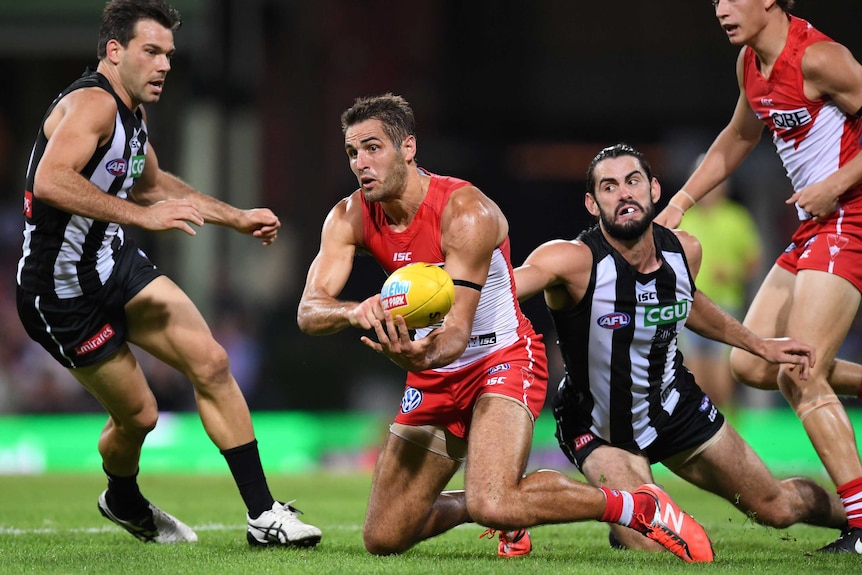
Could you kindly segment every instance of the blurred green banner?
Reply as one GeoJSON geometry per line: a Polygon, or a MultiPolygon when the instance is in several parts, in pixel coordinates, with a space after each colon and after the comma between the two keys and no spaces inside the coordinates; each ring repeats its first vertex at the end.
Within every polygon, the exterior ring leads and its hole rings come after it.
{"type": "MultiPolygon", "coordinates": [[[[370,469],[374,462],[377,450],[387,431],[389,419],[385,417],[351,413],[256,412],[253,418],[264,466],[268,473],[297,473],[325,468],[370,469]]],[[[99,472],[102,466],[96,444],[107,416],[97,414],[74,415],[0,415],[0,474],[36,474],[56,472],[99,472]]],[[[734,426],[777,475],[797,474],[822,475],[823,468],[795,414],[787,408],[758,410],[737,410],[733,417],[734,426]]],[[[156,428],[148,437],[143,450],[141,465],[149,473],[182,473],[223,474],[229,471],[218,449],[211,443],[195,413],[162,413],[156,428]]],[[[554,436],[554,421],[550,413],[543,413],[537,422],[530,468],[545,466],[561,469],[571,468],[558,448],[554,436]]],[[[862,424],[862,410],[849,408],[848,412],[855,428],[862,424]]]]}

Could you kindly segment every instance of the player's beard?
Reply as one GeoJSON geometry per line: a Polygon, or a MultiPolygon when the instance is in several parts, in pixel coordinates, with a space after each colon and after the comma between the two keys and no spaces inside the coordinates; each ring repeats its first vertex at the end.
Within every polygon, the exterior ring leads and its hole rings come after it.
{"type": "Polygon", "coordinates": [[[655,204],[650,200],[646,207],[641,206],[635,202],[627,202],[626,205],[634,206],[643,212],[643,217],[626,221],[625,223],[619,224],[614,221],[614,214],[618,211],[619,207],[615,208],[614,212],[608,213],[599,208],[602,225],[608,235],[616,239],[624,241],[631,241],[639,238],[647,231],[655,216],[655,204]]]}

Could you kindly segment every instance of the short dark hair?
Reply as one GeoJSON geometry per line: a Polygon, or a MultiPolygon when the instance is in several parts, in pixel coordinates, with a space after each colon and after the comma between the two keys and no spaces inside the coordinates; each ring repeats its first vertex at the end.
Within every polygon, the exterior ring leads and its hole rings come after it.
{"type": "Polygon", "coordinates": [[[415,136],[415,121],[413,112],[408,102],[401,96],[388,93],[378,96],[357,98],[352,106],[341,114],[341,127],[344,135],[349,127],[370,119],[376,119],[380,121],[387,136],[396,147],[400,146],[404,139],[409,136],[415,136]]]}
{"type": "Polygon", "coordinates": [[[794,8],[795,0],[776,0],[776,4],[785,12],[790,12],[794,8]]]}
{"type": "Polygon", "coordinates": [[[594,157],[589,166],[586,175],[587,179],[586,188],[587,193],[594,195],[595,183],[595,168],[598,163],[606,159],[627,156],[631,156],[638,160],[648,180],[651,181],[653,176],[649,162],[645,158],[643,154],[627,144],[623,143],[619,143],[603,149],[594,157]]]}
{"type": "Polygon", "coordinates": [[[173,31],[178,29],[182,23],[180,13],[163,0],[109,0],[104,7],[100,29],[97,50],[97,55],[100,60],[105,58],[107,54],[106,44],[113,39],[118,41],[122,46],[127,47],[129,43],[134,37],[136,23],[141,20],[153,20],[164,27],[173,31]]]}

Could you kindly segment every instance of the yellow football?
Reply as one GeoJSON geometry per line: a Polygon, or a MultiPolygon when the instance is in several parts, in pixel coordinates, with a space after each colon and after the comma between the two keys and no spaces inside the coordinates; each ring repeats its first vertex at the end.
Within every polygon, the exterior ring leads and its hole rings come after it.
{"type": "Polygon", "coordinates": [[[401,315],[411,329],[429,326],[442,320],[451,308],[455,296],[453,280],[441,266],[425,263],[414,263],[398,269],[391,274],[383,285],[380,296],[383,309],[389,312],[392,316],[401,315]]]}

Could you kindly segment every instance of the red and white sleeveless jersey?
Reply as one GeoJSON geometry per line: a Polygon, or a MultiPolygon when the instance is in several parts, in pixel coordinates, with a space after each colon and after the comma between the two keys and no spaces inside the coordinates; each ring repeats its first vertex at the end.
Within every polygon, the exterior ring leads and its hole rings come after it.
{"type": "MultiPolygon", "coordinates": [[[[453,191],[472,184],[463,180],[428,173],[431,178],[427,194],[414,219],[406,229],[400,232],[392,230],[381,205],[376,202],[369,202],[362,198],[363,218],[363,245],[388,274],[405,265],[420,262],[443,265],[446,259],[441,246],[441,216],[453,191]]],[[[511,265],[509,240],[507,236],[502,243],[494,249],[487,280],[482,289],[467,349],[458,359],[448,365],[434,370],[445,372],[460,369],[494,352],[517,342],[521,336],[536,337],[531,324],[521,311],[515,292],[514,278],[511,265]]],[[[416,340],[426,335],[438,325],[416,330],[416,340]]]]}
{"type": "MultiPolygon", "coordinates": [[[[820,32],[803,19],[790,16],[791,23],[786,44],[774,65],[768,79],[761,74],[755,53],[749,46],[744,51],[743,84],[750,106],[771,131],[774,143],[795,192],[823,180],[859,153],[862,134],[862,120],[846,113],[830,98],[810,100],[804,95],[801,63],[806,47],[818,42],[832,42],[831,38],[820,32]]],[[[862,194],[862,184],[856,184],[838,199],[842,203],[862,194]]],[[[800,219],[809,219],[809,215],[798,208],[800,219]]]]}

